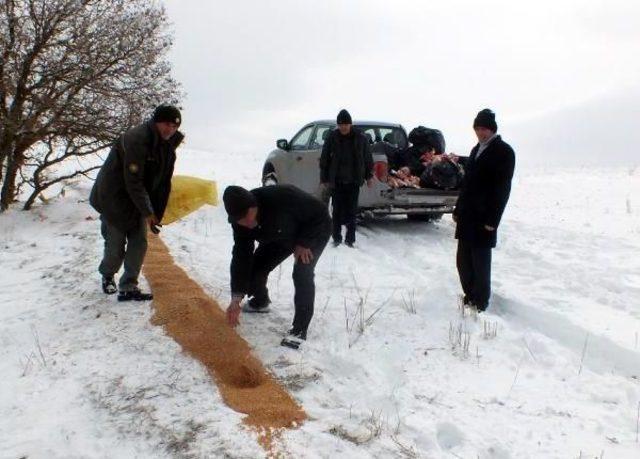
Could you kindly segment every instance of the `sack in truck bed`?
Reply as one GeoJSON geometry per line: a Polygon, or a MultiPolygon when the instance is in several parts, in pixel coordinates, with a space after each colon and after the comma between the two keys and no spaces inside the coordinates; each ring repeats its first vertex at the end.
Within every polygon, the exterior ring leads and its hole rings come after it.
{"type": "Polygon", "coordinates": [[[446,145],[444,137],[441,131],[436,129],[428,128],[424,126],[418,126],[411,131],[408,137],[409,141],[414,145],[418,147],[430,146],[430,147],[434,148],[436,154],[445,153],[446,145]]]}

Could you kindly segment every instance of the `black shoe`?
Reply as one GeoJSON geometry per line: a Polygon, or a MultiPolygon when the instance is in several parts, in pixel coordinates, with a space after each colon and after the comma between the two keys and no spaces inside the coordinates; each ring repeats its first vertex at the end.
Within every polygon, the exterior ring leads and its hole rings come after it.
{"type": "Polygon", "coordinates": [[[288,335],[283,338],[280,344],[284,347],[289,347],[289,348],[298,350],[302,344],[306,339],[306,332],[295,332],[291,329],[288,333],[288,335]]]}
{"type": "Polygon", "coordinates": [[[117,293],[117,289],[113,276],[103,276],[102,281],[102,291],[106,294],[111,295],[117,293]]]}
{"type": "Polygon", "coordinates": [[[307,338],[307,332],[305,331],[295,331],[292,327],[287,333],[288,336],[293,336],[298,337],[303,340],[306,340],[307,338]]]}
{"type": "Polygon", "coordinates": [[[133,290],[121,292],[118,295],[118,301],[124,302],[127,301],[149,301],[153,300],[153,294],[149,293],[143,293],[138,289],[133,290]]]}
{"type": "Polygon", "coordinates": [[[342,244],[342,240],[338,240],[334,239],[333,242],[333,246],[336,247],[340,246],[342,244]]]}
{"type": "Polygon", "coordinates": [[[349,241],[351,242],[346,242],[346,245],[350,248],[355,248],[355,242],[353,242],[349,241]]]}

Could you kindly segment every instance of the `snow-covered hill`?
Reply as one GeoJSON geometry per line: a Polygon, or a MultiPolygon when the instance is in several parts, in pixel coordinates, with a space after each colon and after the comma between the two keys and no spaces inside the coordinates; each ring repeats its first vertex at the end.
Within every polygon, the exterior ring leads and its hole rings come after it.
{"type": "Polygon", "coordinates": [[[506,128],[510,132],[509,139],[521,154],[519,162],[531,164],[586,164],[598,167],[605,164],[616,167],[628,164],[639,164],[635,148],[640,142],[640,132],[636,127],[636,120],[640,114],[640,90],[636,88],[607,94],[585,102],[554,111],[543,113],[518,122],[513,122],[506,128]]]}
{"type": "MultiPolygon", "coordinates": [[[[300,353],[277,346],[293,315],[290,260],[269,279],[274,312],[261,317],[243,316],[239,331],[272,372],[285,384],[311,417],[309,421],[283,438],[282,450],[291,457],[466,457],[497,458],[638,457],[637,429],[640,388],[640,169],[589,169],[519,170],[494,257],[494,296],[491,311],[478,317],[462,315],[457,305],[458,283],[454,260],[453,222],[447,217],[435,224],[410,223],[401,219],[370,222],[359,230],[357,249],[327,247],[318,266],[316,313],[305,348],[300,353]]],[[[118,303],[100,294],[97,271],[101,242],[94,214],[85,201],[89,184],[80,184],[62,199],[28,214],[16,211],[0,216],[0,457],[260,457],[263,453],[253,435],[242,427],[241,416],[225,407],[205,371],[149,321],[150,306],[118,303]]],[[[161,233],[179,264],[225,307],[228,297],[228,269],[232,239],[223,208],[205,208],[161,233]]],[[[228,184],[257,185],[262,155],[241,157],[194,151],[181,151],[177,171],[218,180],[220,191],[228,184]]]]}

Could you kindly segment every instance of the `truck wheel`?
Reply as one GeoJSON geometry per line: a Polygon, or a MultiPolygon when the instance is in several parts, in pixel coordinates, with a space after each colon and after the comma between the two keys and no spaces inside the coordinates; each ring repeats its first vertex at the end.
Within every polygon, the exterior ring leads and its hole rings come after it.
{"type": "Polygon", "coordinates": [[[267,186],[276,185],[278,184],[277,178],[274,173],[271,173],[266,176],[262,178],[263,186],[267,186]]]}
{"type": "Polygon", "coordinates": [[[277,185],[278,183],[277,176],[273,167],[271,164],[266,164],[264,168],[263,167],[262,182],[263,186],[277,185]]]}
{"type": "Polygon", "coordinates": [[[441,219],[443,214],[439,213],[415,213],[411,214],[407,214],[407,219],[410,221],[423,222],[427,222],[436,221],[441,219]]]}

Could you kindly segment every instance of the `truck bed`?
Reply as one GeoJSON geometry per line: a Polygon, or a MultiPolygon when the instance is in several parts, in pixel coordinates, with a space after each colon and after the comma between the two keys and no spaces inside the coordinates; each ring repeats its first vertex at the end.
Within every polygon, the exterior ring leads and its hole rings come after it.
{"type": "MultiPolygon", "coordinates": [[[[369,189],[365,186],[361,189],[360,209],[368,214],[381,215],[406,214],[437,214],[452,213],[457,202],[459,190],[444,190],[432,188],[414,188],[410,187],[400,188],[391,188],[386,183],[378,182],[374,189],[369,189]]],[[[460,161],[464,168],[467,157],[461,157],[460,161]]]]}

